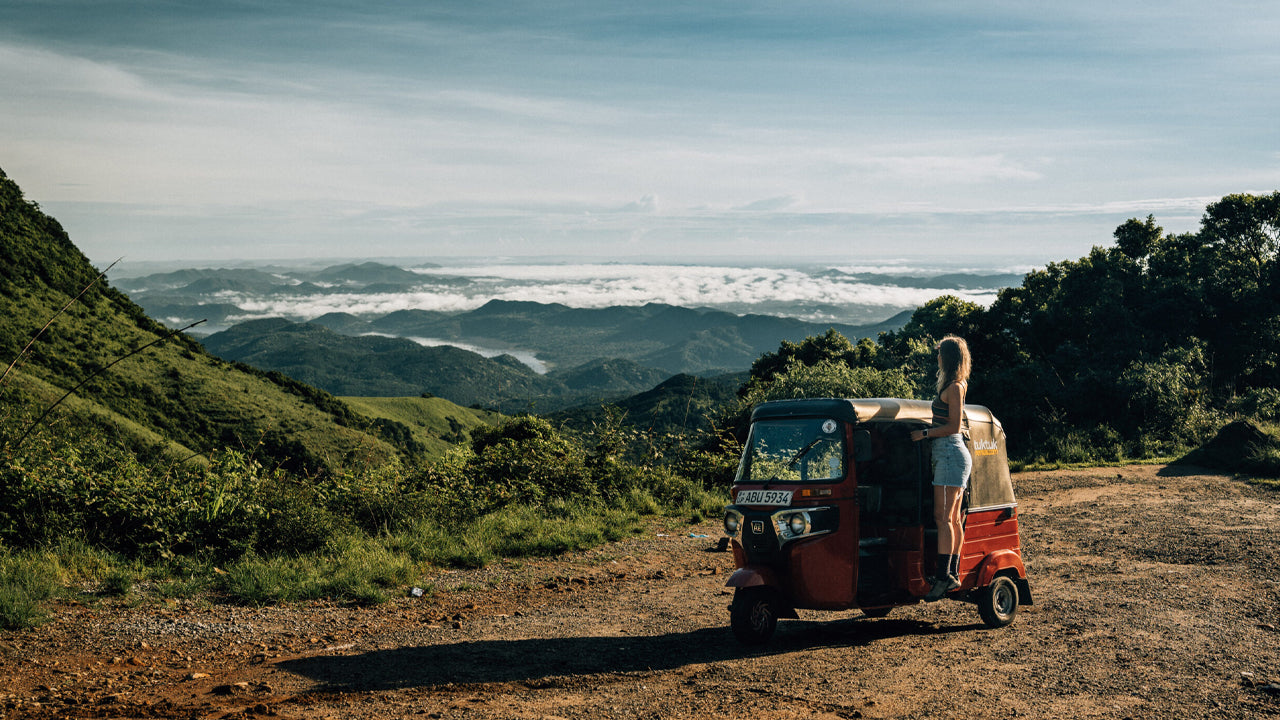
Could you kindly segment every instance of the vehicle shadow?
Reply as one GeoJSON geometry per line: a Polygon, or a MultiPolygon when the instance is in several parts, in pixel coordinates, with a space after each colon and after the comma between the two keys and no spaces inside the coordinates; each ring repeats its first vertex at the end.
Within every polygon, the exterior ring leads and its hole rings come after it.
{"type": "Polygon", "coordinates": [[[651,636],[541,638],[510,640],[482,640],[377,650],[347,656],[313,656],[280,661],[275,667],[317,681],[320,691],[379,691],[460,684],[515,682],[535,683],[563,675],[587,675],[675,669],[683,666],[733,660],[745,657],[783,654],[823,647],[860,647],[887,638],[916,635],[921,636],[972,630],[983,625],[940,627],[933,623],[907,619],[874,619],[858,618],[822,622],[784,621],[771,642],[758,648],[740,645],[727,627],[701,629],[690,632],[651,636]]]}

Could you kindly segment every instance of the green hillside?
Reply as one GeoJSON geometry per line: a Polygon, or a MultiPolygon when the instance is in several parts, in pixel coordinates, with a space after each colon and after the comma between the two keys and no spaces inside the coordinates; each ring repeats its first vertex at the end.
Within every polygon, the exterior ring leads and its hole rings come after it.
{"type": "Polygon", "coordinates": [[[425,347],[405,338],[370,335],[343,335],[317,322],[299,324],[279,317],[243,322],[201,340],[206,349],[223,358],[282,373],[340,396],[413,397],[425,394],[442,397],[463,406],[485,406],[507,412],[556,409],[577,404],[616,399],[647,390],[667,377],[667,373],[627,360],[599,359],[566,369],[541,375],[510,355],[488,358],[470,351],[446,345],[425,347]]]}
{"type": "Polygon", "coordinates": [[[170,453],[185,457],[221,448],[243,449],[278,465],[309,473],[421,452],[407,428],[361,416],[332,396],[276,373],[267,373],[216,358],[181,333],[163,340],[171,331],[151,319],[136,305],[105,282],[56,221],[24,198],[21,189],[0,170],[0,357],[16,363],[2,385],[6,419],[28,422],[70,390],[79,387],[45,422],[115,436],[138,451],[170,453]],[[152,342],[157,344],[102,371],[109,364],[152,342]],[[23,355],[23,347],[56,315],[52,323],[23,355]]]}
{"type": "Polygon", "coordinates": [[[341,335],[319,325],[275,318],[245,322],[203,339],[206,348],[219,356],[269,370],[275,370],[339,395],[392,397],[418,396],[425,391],[464,405],[478,404],[497,405],[512,397],[526,398],[546,394],[547,381],[517,361],[506,362],[503,358],[490,359],[450,346],[424,347],[404,338],[341,335]]]}
{"type": "Polygon", "coordinates": [[[747,378],[747,372],[705,378],[688,375],[675,375],[647,391],[615,401],[607,406],[599,404],[579,406],[547,415],[548,419],[559,425],[579,431],[589,431],[593,426],[604,425],[610,412],[617,413],[626,424],[654,434],[683,434],[713,430],[711,419],[722,408],[733,405],[737,400],[737,390],[747,378]]]}
{"type": "Polygon", "coordinates": [[[497,422],[501,416],[491,411],[461,408],[457,405],[442,398],[402,397],[342,397],[341,399],[356,411],[371,418],[380,418],[400,424],[411,431],[413,440],[421,444],[429,455],[440,455],[455,445],[470,443],[472,431],[477,427],[491,425],[497,422]]]}

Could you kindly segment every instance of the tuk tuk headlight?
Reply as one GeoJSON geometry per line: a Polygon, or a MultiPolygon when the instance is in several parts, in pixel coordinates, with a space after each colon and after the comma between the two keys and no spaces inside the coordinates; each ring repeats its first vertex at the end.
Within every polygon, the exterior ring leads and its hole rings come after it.
{"type": "Polygon", "coordinates": [[[809,524],[806,514],[802,513],[791,514],[788,520],[788,528],[791,534],[795,536],[803,535],[808,530],[809,524]]]}
{"type": "Polygon", "coordinates": [[[781,545],[793,540],[811,538],[835,532],[838,526],[838,514],[834,507],[814,507],[802,510],[794,509],[780,511],[773,514],[772,518],[778,541],[781,545]]]}
{"type": "Polygon", "coordinates": [[[808,512],[800,512],[792,511],[775,514],[774,521],[780,541],[798,538],[808,534],[811,524],[808,512]]]}
{"type": "Polygon", "coordinates": [[[723,520],[723,524],[726,535],[730,537],[737,537],[742,525],[742,515],[738,512],[734,510],[726,510],[723,520]]]}

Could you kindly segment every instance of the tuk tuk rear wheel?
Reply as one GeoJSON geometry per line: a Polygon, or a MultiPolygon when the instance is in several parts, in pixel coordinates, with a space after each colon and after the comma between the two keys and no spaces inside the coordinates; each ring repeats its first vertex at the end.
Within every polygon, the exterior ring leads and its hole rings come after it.
{"type": "Polygon", "coordinates": [[[995,628],[1005,627],[1014,621],[1019,603],[1019,596],[1017,586],[1008,576],[998,576],[978,593],[978,607],[981,618],[988,627],[995,628]]]}
{"type": "Polygon", "coordinates": [[[738,641],[747,645],[759,645],[768,641],[774,632],[779,617],[777,594],[770,588],[757,586],[737,589],[731,607],[731,628],[738,641]]]}

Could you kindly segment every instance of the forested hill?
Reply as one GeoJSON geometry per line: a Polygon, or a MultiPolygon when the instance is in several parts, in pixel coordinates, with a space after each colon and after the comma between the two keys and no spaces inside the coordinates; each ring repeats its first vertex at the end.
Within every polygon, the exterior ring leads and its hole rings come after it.
{"type": "MultiPolygon", "coordinates": [[[[1098,246],[1079,260],[1058,262],[1028,274],[1020,286],[1003,289],[989,308],[942,297],[919,308],[902,330],[884,334],[877,343],[824,347],[817,340],[764,356],[753,369],[753,383],[762,384],[796,360],[813,365],[826,359],[887,372],[907,369],[910,378],[929,378],[934,364],[933,342],[949,332],[968,338],[975,368],[968,397],[992,408],[1005,423],[1012,455],[1032,459],[1083,461],[1165,456],[1202,445],[1231,421],[1258,423],[1273,437],[1280,409],[1280,192],[1265,195],[1229,195],[1207,206],[1198,233],[1166,233],[1152,218],[1128,220],[1114,231],[1114,244],[1098,246]]],[[[1280,468],[1280,447],[1251,449],[1255,467],[1280,468]]]]}
{"type": "Polygon", "coordinates": [[[99,276],[58,222],[24,199],[21,189],[0,170],[0,356],[5,364],[18,360],[0,387],[5,423],[27,425],[72,388],[76,390],[45,422],[117,436],[136,449],[185,456],[225,447],[245,449],[269,461],[307,472],[368,460],[382,460],[419,449],[404,428],[389,420],[374,421],[357,414],[332,396],[276,373],[266,373],[216,358],[182,334],[177,334],[100,372],[105,366],[170,333],[99,276]],[[23,347],[55,316],[49,327],[23,355],[23,347]]]}

